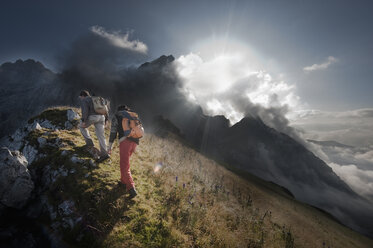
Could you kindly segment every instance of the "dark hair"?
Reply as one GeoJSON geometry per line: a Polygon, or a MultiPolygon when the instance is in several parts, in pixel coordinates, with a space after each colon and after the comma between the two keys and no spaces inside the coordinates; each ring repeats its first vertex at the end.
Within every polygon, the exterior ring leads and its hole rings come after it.
{"type": "Polygon", "coordinates": [[[79,96],[84,96],[87,97],[85,96],[90,96],[89,92],[87,90],[83,90],[81,91],[79,96]]]}
{"type": "Polygon", "coordinates": [[[131,109],[126,105],[120,105],[117,107],[117,111],[121,111],[125,110],[126,111],[130,111],[131,109]]]}

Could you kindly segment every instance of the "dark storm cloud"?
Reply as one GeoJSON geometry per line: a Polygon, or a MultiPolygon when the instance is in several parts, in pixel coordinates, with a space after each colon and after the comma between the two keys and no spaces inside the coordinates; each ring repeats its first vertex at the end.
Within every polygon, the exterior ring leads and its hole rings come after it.
{"type": "Polygon", "coordinates": [[[61,66],[63,72],[70,71],[78,71],[81,75],[90,79],[92,83],[110,80],[118,80],[118,72],[120,69],[124,69],[132,65],[135,65],[146,60],[146,45],[138,41],[128,41],[128,33],[123,35],[117,32],[115,33],[108,33],[101,27],[95,26],[90,29],[91,32],[84,35],[74,41],[70,48],[60,56],[61,66]]]}

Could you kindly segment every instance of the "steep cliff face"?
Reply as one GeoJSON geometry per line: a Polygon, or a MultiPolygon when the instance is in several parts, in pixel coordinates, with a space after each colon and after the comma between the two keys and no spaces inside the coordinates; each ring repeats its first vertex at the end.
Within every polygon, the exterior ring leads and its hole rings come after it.
{"type": "MultiPolygon", "coordinates": [[[[341,225],[328,215],[314,208],[295,200],[287,191],[275,184],[269,183],[243,171],[239,171],[240,177],[185,145],[185,141],[177,136],[181,132],[166,119],[159,117],[153,133],[146,133],[131,160],[131,169],[139,195],[133,200],[129,200],[125,191],[118,181],[120,177],[117,145],[114,146],[112,157],[102,163],[96,163],[84,148],[84,141],[77,128],[78,109],[62,107],[49,109],[29,120],[27,125],[17,130],[5,143],[13,152],[7,149],[1,150],[10,160],[0,163],[0,174],[10,171],[6,169],[17,160],[19,174],[13,174],[15,180],[1,182],[6,189],[0,192],[0,213],[2,221],[0,225],[0,246],[11,247],[187,247],[195,246],[208,247],[224,246],[229,247],[315,247],[319,246],[344,247],[372,247],[373,241],[341,225]],[[16,181],[30,179],[34,187],[30,194],[25,194],[20,204],[16,195],[10,196],[14,185],[21,185],[26,190],[27,186],[16,181]],[[19,203],[17,211],[14,204],[9,204],[9,199],[19,203]]],[[[223,118],[217,117],[217,129],[224,128],[226,124],[223,118]]]]}

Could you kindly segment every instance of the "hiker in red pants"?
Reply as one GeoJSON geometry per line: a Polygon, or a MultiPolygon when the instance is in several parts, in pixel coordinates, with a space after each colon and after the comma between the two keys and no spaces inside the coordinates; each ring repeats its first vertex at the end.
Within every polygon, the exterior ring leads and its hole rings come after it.
{"type": "Polygon", "coordinates": [[[118,106],[117,111],[114,115],[111,122],[111,128],[109,142],[108,153],[111,154],[112,150],[112,145],[118,134],[119,144],[120,164],[121,178],[121,182],[125,185],[126,189],[129,193],[130,199],[134,198],[137,194],[135,187],[134,182],[131,175],[130,166],[130,158],[132,154],[135,150],[137,145],[139,144],[139,140],[143,134],[143,129],[140,121],[136,113],[130,110],[130,108],[125,105],[118,106]]]}

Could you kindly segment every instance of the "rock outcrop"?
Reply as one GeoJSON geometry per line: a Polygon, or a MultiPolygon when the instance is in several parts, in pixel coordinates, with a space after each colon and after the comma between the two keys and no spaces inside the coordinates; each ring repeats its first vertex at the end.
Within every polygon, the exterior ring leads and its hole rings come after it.
{"type": "Polygon", "coordinates": [[[3,147],[0,151],[0,202],[7,207],[11,207],[19,209],[23,207],[27,202],[30,197],[32,192],[34,188],[34,184],[31,178],[31,176],[27,167],[28,163],[25,157],[18,151],[11,151],[8,149],[3,147]]]}
{"type": "MultiPolygon", "coordinates": [[[[23,207],[28,201],[35,186],[28,168],[32,163],[45,155],[41,153],[39,148],[42,148],[46,146],[52,146],[59,147],[61,144],[59,138],[54,139],[52,143],[45,138],[41,137],[37,137],[35,142],[30,142],[30,140],[33,132],[37,131],[42,132],[42,128],[54,131],[61,127],[54,125],[49,119],[38,118],[25,126],[16,130],[14,134],[2,140],[0,155],[0,201],[4,206],[19,209],[23,207]]],[[[70,128],[65,129],[70,129],[76,124],[76,120],[79,119],[79,114],[71,109],[65,111],[65,121],[70,128]]]]}

